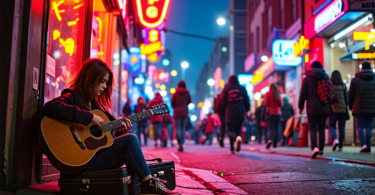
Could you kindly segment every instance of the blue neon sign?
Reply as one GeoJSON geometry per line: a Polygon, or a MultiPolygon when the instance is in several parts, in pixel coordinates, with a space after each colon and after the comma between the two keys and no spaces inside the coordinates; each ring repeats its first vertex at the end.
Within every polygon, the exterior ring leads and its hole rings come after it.
{"type": "Polygon", "coordinates": [[[282,39],[274,41],[272,48],[272,54],[274,63],[281,66],[296,66],[300,65],[302,61],[302,57],[295,57],[294,54],[294,46],[295,40],[283,40],[282,39]]]}

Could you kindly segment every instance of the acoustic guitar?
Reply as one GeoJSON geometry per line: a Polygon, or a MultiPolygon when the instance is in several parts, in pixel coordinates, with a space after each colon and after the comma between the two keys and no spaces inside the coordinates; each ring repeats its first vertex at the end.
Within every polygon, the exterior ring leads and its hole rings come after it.
{"type": "MultiPolygon", "coordinates": [[[[114,143],[114,138],[111,132],[114,129],[121,127],[121,122],[125,122],[125,119],[110,121],[106,114],[99,110],[94,110],[90,112],[102,118],[104,122],[100,127],[91,123],[86,126],[78,123],[70,122],[44,117],[41,123],[41,132],[39,135],[40,141],[47,157],[55,168],[64,173],[76,173],[81,171],[87,167],[92,159],[99,150],[110,147],[114,143]]],[[[163,104],[162,105],[158,105],[148,110],[126,117],[128,119],[133,123],[140,120],[150,117],[152,115],[162,115],[170,113],[167,105],[163,104]]]]}

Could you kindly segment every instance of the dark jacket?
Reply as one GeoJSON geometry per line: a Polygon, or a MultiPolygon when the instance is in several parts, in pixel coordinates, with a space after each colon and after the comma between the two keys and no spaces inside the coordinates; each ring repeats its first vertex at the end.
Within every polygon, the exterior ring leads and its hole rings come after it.
{"type": "MultiPolygon", "coordinates": [[[[154,106],[162,104],[164,104],[163,100],[160,94],[156,92],[155,97],[152,101],[149,102],[148,108],[150,109],[154,106]]],[[[157,122],[163,122],[163,118],[161,115],[160,117],[156,115],[152,115],[150,118],[150,122],[152,123],[157,122]]]]}
{"type": "Polygon", "coordinates": [[[332,99],[333,99],[334,103],[330,105],[332,105],[332,107],[333,113],[346,113],[346,109],[348,104],[348,93],[347,88],[345,84],[341,85],[333,85],[334,95],[332,99]]]}
{"type": "Polygon", "coordinates": [[[245,88],[245,87],[241,86],[239,83],[237,76],[232,75],[229,79],[229,80],[228,84],[224,87],[223,92],[223,96],[221,106],[221,114],[225,114],[225,122],[232,122],[243,121],[246,113],[250,110],[250,104],[249,97],[245,88]]]}
{"type": "MultiPolygon", "coordinates": [[[[134,111],[135,109],[135,113],[139,113],[144,111],[148,109],[146,105],[144,104],[138,104],[137,106],[136,104],[134,111]]],[[[137,125],[143,126],[147,126],[147,121],[148,119],[146,118],[144,119],[143,119],[137,122],[137,125]]]]}
{"type": "Polygon", "coordinates": [[[375,114],[375,74],[370,70],[365,70],[367,71],[362,71],[355,74],[355,79],[354,77],[351,81],[349,92],[349,109],[353,111],[352,112],[354,116],[359,116],[365,114],[375,114]]]}
{"type": "Polygon", "coordinates": [[[128,101],[124,106],[122,111],[125,117],[126,117],[132,114],[131,112],[132,112],[130,105],[129,103],[128,105],[128,101]]]}
{"type": "Polygon", "coordinates": [[[174,118],[188,118],[189,111],[188,110],[188,106],[191,102],[191,97],[189,92],[186,88],[182,87],[178,87],[176,91],[172,96],[172,103],[171,101],[172,106],[174,109],[174,118]]]}
{"type": "Polygon", "coordinates": [[[293,116],[294,116],[294,110],[292,106],[288,103],[285,103],[283,107],[281,107],[281,111],[282,115],[281,120],[285,121],[286,120],[287,120],[293,116]]]}
{"type": "Polygon", "coordinates": [[[216,98],[214,104],[214,112],[219,114],[220,116],[221,111],[220,113],[222,98],[222,93],[219,93],[216,98]]]}
{"type": "Polygon", "coordinates": [[[261,106],[258,107],[255,112],[256,122],[256,124],[259,128],[260,126],[260,125],[262,121],[262,115],[263,109],[267,108],[263,106],[263,102],[261,105],[261,106]]]}
{"type": "MultiPolygon", "coordinates": [[[[88,125],[92,122],[93,114],[86,110],[81,107],[81,102],[78,89],[74,88],[67,88],[62,91],[62,95],[48,102],[44,105],[43,110],[44,114],[49,117],[60,120],[72,122],[76,122],[84,125],[88,125]]],[[[91,103],[92,110],[99,109],[99,107],[94,100],[91,103]]],[[[106,113],[110,120],[113,120],[114,118],[109,116],[108,113],[106,113]]]]}
{"type": "Polygon", "coordinates": [[[307,114],[311,116],[311,115],[322,116],[329,116],[331,113],[331,109],[329,104],[323,104],[320,99],[319,96],[317,88],[318,86],[318,81],[327,79],[329,78],[328,76],[323,69],[319,68],[315,68],[306,72],[306,77],[303,79],[302,84],[301,90],[300,92],[299,103],[298,105],[300,110],[303,110],[304,108],[305,101],[307,101],[307,114]]]}

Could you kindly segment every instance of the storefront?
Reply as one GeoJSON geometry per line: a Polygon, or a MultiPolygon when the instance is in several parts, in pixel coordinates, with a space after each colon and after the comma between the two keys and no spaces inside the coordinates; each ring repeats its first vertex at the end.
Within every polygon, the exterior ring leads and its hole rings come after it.
{"type": "MultiPolygon", "coordinates": [[[[304,36],[305,40],[308,44],[301,48],[297,55],[303,56],[306,63],[306,70],[309,70],[313,61],[320,61],[329,76],[335,70],[339,70],[343,79],[349,89],[350,82],[356,73],[361,70],[361,62],[364,60],[371,60],[372,67],[375,65],[371,54],[375,51],[374,41],[371,36],[374,36],[373,16],[368,8],[362,6],[357,6],[358,2],[350,0],[335,0],[318,9],[314,16],[305,23],[304,28],[304,36]],[[364,33],[355,35],[359,32],[364,33]]],[[[356,134],[352,117],[351,116],[351,120],[346,122],[345,144],[359,143],[355,140],[356,134]]]]}

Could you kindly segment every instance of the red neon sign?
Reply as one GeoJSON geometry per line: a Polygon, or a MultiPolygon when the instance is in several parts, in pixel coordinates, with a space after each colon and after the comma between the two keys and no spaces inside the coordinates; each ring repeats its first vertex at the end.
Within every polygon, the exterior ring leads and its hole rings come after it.
{"type": "Polygon", "coordinates": [[[171,0],[135,0],[136,2],[137,12],[139,19],[140,22],[144,27],[149,28],[156,28],[160,26],[164,21],[166,18],[168,14],[169,9],[171,0]]]}

